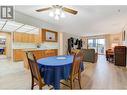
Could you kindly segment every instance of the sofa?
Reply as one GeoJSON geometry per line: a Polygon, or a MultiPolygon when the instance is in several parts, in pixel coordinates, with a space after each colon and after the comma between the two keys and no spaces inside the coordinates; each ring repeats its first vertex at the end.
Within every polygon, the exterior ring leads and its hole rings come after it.
{"type": "Polygon", "coordinates": [[[95,51],[95,49],[82,49],[81,51],[83,54],[83,61],[86,62],[96,63],[98,58],[98,55],[95,51]]]}

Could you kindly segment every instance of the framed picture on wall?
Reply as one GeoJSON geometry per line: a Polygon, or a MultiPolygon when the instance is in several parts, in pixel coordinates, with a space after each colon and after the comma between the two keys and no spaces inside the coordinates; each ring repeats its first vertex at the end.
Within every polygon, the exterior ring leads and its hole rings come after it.
{"type": "Polygon", "coordinates": [[[58,38],[57,32],[45,29],[43,29],[43,41],[50,42],[57,42],[57,38],[58,38]]]}
{"type": "Polygon", "coordinates": [[[55,41],[56,40],[55,37],[55,33],[47,31],[46,34],[46,40],[51,41],[55,41]]]}

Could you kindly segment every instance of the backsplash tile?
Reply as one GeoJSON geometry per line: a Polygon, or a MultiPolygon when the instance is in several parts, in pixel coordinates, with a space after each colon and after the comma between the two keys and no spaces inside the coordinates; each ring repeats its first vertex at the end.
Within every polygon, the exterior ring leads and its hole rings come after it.
{"type": "Polygon", "coordinates": [[[58,49],[58,43],[54,42],[45,42],[40,44],[40,48],[37,48],[37,44],[31,43],[26,43],[14,42],[13,45],[13,49],[43,49],[41,50],[46,49],[58,49]]]}
{"type": "Polygon", "coordinates": [[[30,43],[26,43],[14,42],[13,45],[13,49],[19,49],[32,48],[36,48],[36,44],[30,43]]]}

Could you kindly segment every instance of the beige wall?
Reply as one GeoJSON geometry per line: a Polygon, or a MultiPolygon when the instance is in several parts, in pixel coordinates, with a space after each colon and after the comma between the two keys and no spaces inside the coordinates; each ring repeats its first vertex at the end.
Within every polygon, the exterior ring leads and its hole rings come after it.
{"type": "Polygon", "coordinates": [[[111,34],[109,39],[110,41],[110,48],[112,44],[113,43],[118,43],[118,45],[122,45],[122,33],[118,33],[116,34],[111,34]]]}
{"type": "Polygon", "coordinates": [[[81,37],[81,38],[83,42],[83,48],[86,49],[87,49],[87,43],[88,37],[84,36],[85,37],[81,37]]]}
{"type": "Polygon", "coordinates": [[[1,37],[2,36],[5,36],[6,38],[6,53],[7,57],[11,57],[12,47],[11,48],[12,42],[11,37],[11,33],[5,32],[0,32],[1,37]]]}

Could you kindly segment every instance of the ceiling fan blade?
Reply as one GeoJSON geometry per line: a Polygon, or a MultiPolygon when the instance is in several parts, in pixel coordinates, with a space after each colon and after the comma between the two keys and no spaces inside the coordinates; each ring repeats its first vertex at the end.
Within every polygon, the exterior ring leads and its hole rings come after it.
{"type": "Polygon", "coordinates": [[[46,7],[48,8],[44,8],[36,10],[37,12],[46,11],[52,9],[51,7],[46,7]]]}
{"type": "Polygon", "coordinates": [[[68,12],[75,15],[79,12],[75,10],[69,8],[63,7],[62,9],[66,12],[68,12]]]}

